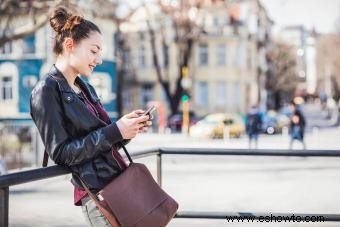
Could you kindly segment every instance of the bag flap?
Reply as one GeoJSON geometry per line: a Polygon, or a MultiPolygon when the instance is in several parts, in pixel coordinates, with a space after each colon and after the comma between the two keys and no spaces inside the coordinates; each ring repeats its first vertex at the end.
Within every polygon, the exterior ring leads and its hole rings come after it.
{"type": "Polygon", "coordinates": [[[127,169],[120,175],[106,186],[104,188],[100,193],[104,198],[119,222],[123,227],[128,226],[132,226],[136,223],[160,204],[169,197],[158,185],[145,165],[138,163],[131,163],[127,169]]]}

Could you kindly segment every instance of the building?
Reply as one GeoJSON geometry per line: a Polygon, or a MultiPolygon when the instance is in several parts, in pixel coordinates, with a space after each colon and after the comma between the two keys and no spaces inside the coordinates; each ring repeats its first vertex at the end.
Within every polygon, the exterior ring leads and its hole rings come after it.
{"type": "Polygon", "coordinates": [[[297,87],[297,93],[306,92],[312,94],[316,91],[317,82],[316,69],[316,58],[315,35],[315,31],[308,31],[304,26],[300,25],[295,26],[289,26],[282,29],[279,34],[280,39],[284,40],[288,44],[292,46],[296,49],[296,54],[297,66],[298,74],[300,81],[297,87]]]}
{"type": "MultiPolygon", "coordinates": [[[[30,121],[29,108],[29,100],[31,91],[38,80],[48,72],[54,61],[54,55],[52,52],[51,43],[53,35],[49,26],[46,25],[31,35],[23,39],[7,43],[0,49],[0,121],[11,120],[17,121],[22,120],[26,120],[30,121]]],[[[94,19],[102,31],[104,41],[103,64],[96,67],[89,81],[96,89],[104,106],[109,113],[111,118],[116,118],[116,103],[115,99],[116,95],[116,65],[114,57],[114,27],[113,23],[107,20],[99,19],[94,19]]],[[[18,24],[23,19],[19,19],[18,24]]]]}
{"type": "Polygon", "coordinates": [[[338,102],[340,98],[340,72],[339,74],[340,66],[340,55],[338,51],[339,43],[340,43],[340,39],[338,34],[332,33],[334,34],[327,34],[319,35],[316,40],[316,54],[317,76],[317,92],[322,98],[326,98],[326,97],[330,98],[332,97],[338,102]]]}
{"type": "MultiPolygon", "coordinates": [[[[197,14],[194,10],[188,10],[188,17],[197,22],[197,26],[202,27],[203,32],[199,35],[193,46],[192,56],[188,65],[188,74],[191,99],[190,104],[190,109],[200,116],[216,112],[232,112],[245,113],[251,105],[259,104],[261,97],[265,96],[264,77],[267,69],[266,54],[266,42],[270,42],[270,34],[272,23],[259,1],[255,0],[233,1],[211,1],[205,0],[197,14]]],[[[124,31],[127,39],[130,72],[129,77],[134,82],[134,86],[125,88],[125,96],[126,112],[130,111],[132,107],[144,108],[149,101],[154,100],[164,103],[168,103],[161,86],[158,82],[157,76],[153,64],[149,33],[144,18],[152,18],[152,24],[156,31],[156,45],[162,72],[163,72],[173,92],[178,74],[178,48],[174,42],[175,32],[171,25],[171,19],[166,15],[160,13],[156,10],[152,17],[143,8],[135,13],[130,25],[126,26],[124,31]],[[166,50],[162,44],[163,36],[167,44],[166,50]],[[157,21],[163,21],[163,26],[157,25],[157,21]]],[[[155,7],[149,6],[151,12],[155,7]]]]}

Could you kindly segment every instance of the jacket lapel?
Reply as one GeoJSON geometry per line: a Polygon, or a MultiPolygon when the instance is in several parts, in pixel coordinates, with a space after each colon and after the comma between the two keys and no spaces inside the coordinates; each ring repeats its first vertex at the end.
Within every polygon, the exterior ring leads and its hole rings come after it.
{"type": "MultiPolygon", "coordinates": [[[[103,121],[97,117],[89,111],[85,104],[80,100],[78,96],[69,85],[67,81],[61,72],[53,65],[53,66],[49,74],[56,80],[59,86],[61,96],[61,100],[63,100],[65,114],[75,126],[79,126],[81,128],[97,128],[98,126],[102,127],[108,124],[103,121]]],[[[87,96],[89,100],[93,103],[99,102],[99,98],[91,91],[89,87],[81,78],[77,77],[75,82],[82,90],[87,96]]]]}

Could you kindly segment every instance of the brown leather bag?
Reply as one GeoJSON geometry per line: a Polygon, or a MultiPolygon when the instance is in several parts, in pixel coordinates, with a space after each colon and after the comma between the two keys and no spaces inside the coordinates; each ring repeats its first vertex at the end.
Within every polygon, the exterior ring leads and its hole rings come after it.
{"type": "Polygon", "coordinates": [[[87,192],[94,201],[99,209],[113,227],[162,227],[166,226],[176,213],[178,207],[178,203],[164,191],[161,188],[156,182],[145,165],[140,163],[134,163],[126,149],[125,146],[122,146],[130,162],[129,166],[118,177],[113,180],[100,191],[97,196],[93,194],[79,176],[78,176],[87,192]]]}

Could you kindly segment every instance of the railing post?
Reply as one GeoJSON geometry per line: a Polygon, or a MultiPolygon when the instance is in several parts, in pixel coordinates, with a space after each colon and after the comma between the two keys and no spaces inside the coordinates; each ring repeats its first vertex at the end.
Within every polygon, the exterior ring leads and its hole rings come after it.
{"type": "Polygon", "coordinates": [[[162,155],[160,151],[158,154],[157,152],[157,181],[160,187],[162,187],[162,155]]]}
{"type": "Polygon", "coordinates": [[[0,189],[0,226],[4,227],[8,227],[8,210],[9,192],[9,187],[5,187],[0,189]]]}

